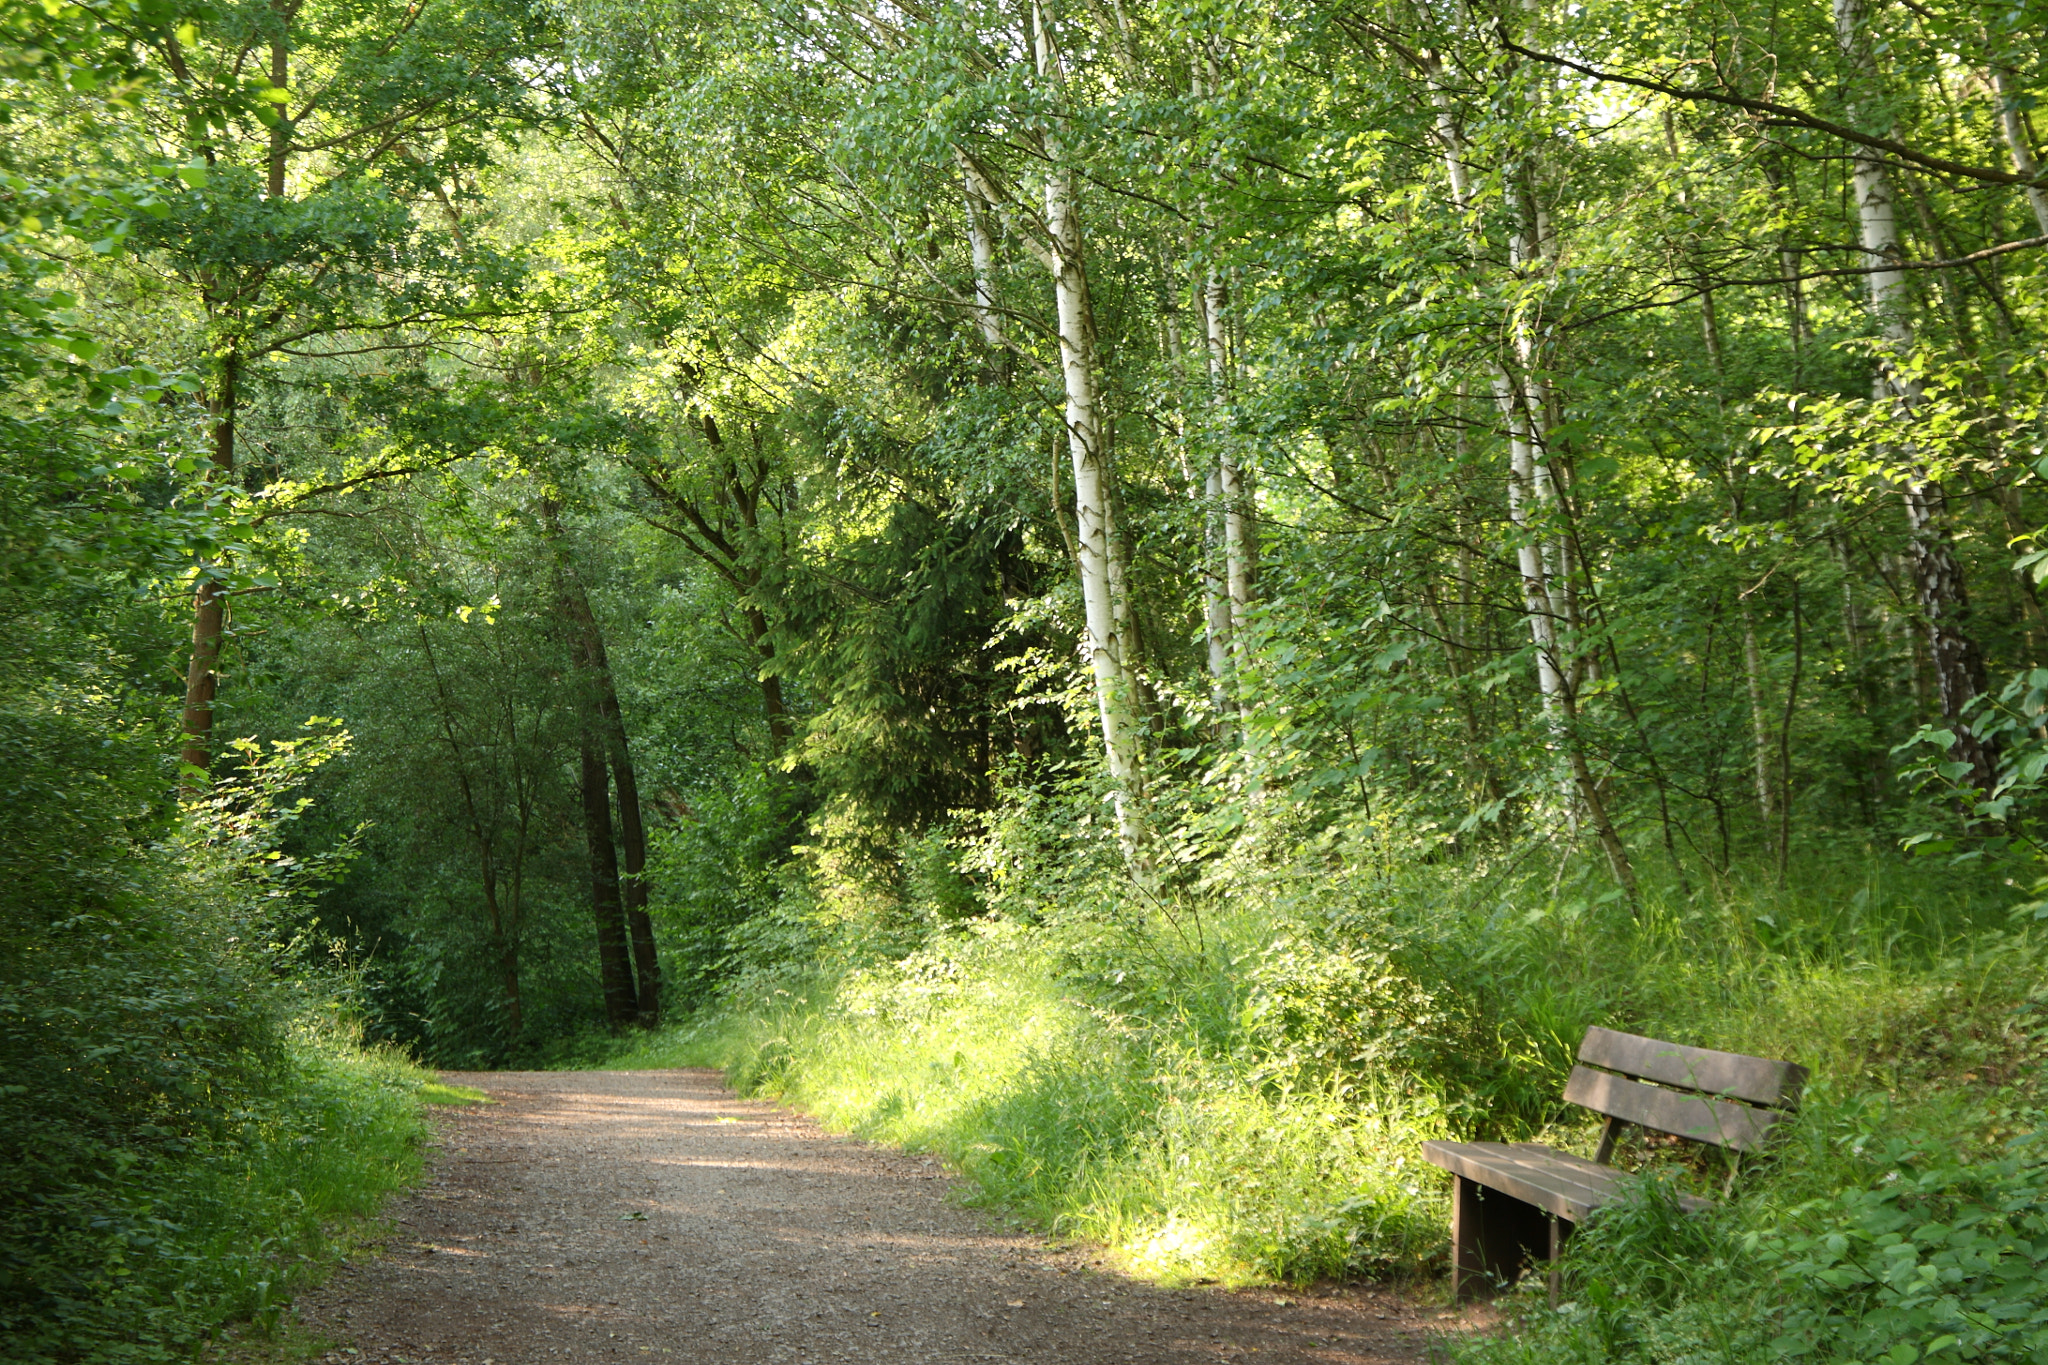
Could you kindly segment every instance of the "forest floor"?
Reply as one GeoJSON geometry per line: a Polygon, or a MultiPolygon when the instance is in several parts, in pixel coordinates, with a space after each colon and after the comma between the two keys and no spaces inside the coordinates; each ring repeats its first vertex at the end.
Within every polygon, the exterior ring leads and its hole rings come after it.
{"type": "Polygon", "coordinates": [[[1401,1365],[1430,1358],[1437,1335],[1484,1329],[1492,1319],[1485,1308],[1453,1313],[1434,1302],[1369,1284],[1287,1289],[1161,1288],[1115,1274],[1094,1250],[1002,1228],[946,1199],[950,1177],[931,1161],[828,1134],[798,1114],[732,1095],[714,1070],[448,1074],[449,1083],[485,1090],[492,1104],[440,1110],[440,1140],[424,1184],[392,1208],[393,1236],[299,1300],[299,1316],[312,1337],[330,1344],[320,1360],[355,1365],[540,1365],[666,1357],[731,1365],[862,1362],[932,1365],[981,1361],[1165,1365],[1234,1361],[1401,1365]]]}

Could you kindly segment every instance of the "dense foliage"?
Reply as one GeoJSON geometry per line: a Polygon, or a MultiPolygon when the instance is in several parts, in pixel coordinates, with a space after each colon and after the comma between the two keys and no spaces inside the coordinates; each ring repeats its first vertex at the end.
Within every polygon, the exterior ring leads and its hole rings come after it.
{"type": "MultiPolygon", "coordinates": [[[[1428,1273],[1441,1258],[1441,1190],[1413,1153],[1429,1134],[1577,1135],[1554,1096],[1580,1031],[1603,1021],[1815,1065],[1807,1144],[1704,1224],[1637,1209],[1581,1243],[1577,1306],[1486,1352],[2024,1355],[2038,1262],[2038,1147],[2002,1147],[2035,1122],[2040,941],[2048,580],[2048,184],[2040,168],[2041,0],[1314,5],[438,0],[64,0],[0,19],[0,614],[5,620],[0,1160],[42,1174],[0,1208],[9,1331],[29,1342],[116,1340],[237,1213],[182,1183],[361,1120],[405,1143],[383,1082],[323,1083],[312,1038],[351,1028],[441,1065],[577,1059],[648,1041],[965,1163],[988,1196],[1108,1239],[1157,1274],[1428,1273]],[[1721,1276],[1629,1281],[1690,1236],[1721,1276]],[[1933,1116],[1959,1125],[1947,1151],[1899,1146],[1933,1116]]],[[[181,1340],[268,1290],[201,1293],[147,1340],[181,1340]]]]}

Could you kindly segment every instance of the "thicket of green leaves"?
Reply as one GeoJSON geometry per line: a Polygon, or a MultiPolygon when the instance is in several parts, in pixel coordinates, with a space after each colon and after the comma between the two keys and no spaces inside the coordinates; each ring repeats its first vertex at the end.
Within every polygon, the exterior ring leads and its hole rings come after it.
{"type": "MultiPolygon", "coordinates": [[[[203,162],[136,132],[156,93],[145,45],[170,42],[190,16],[172,5],[115,3],[9,7],[0,33],[0,556],[0,1155],[0,1356],[24,1362],[185,1360],[226,1322],[274,1323],[289,1295],[417,1165],[419,1071],[409,1060],[359,1048],[342,977],[322,963],[326,942],[310,934],[309,901],[348,861],[348,839],[284,851],[305,804],[293,791],[347,744],[331,722],[264,742],[237,740],[210,785],[180,780],[171,678],[184,670],[161,596],[238,530],[232,513],[196,475],[204,456],[183,407],[200,388],[187,354],[121,352],[105,320],[124,305],[85,287],[91,265],[122,258],[216,183],[203,162]]],[[[246,591],[267,581],[253,566],[224,576],[246,591]]],[[[230,90],[213,115],[250,112],[230,90]]]]}
{"type": "MultiPolygon", "coordinates": [[[[1114,1241],[1157,1272],[1302,1275],[1436,1265],[1442,1190],[1412,1148],[1433,1132],[1580,1135],[1554,1100],[1577,1035],[1596,1021],[1799,1059],[1819,1076],[1802,1146],[1710,1226],[1637,1210],[1581,1244],[1579,1306],[1489,1350],[1666,1358],[1675,1351],[2018,1351],[2032,1157],[1993,1150],[2035,1120],[2038,1095],[1992,1053],[2039,1061],[2034,1009],[2048,614],[2040,603],[2048,186],[2041,182],[2039,0],[1520,5],[781,4],[89,0],[6,18],[0,530],[13,681],[0,734],[16,760],[7,1047],[75,1090],[77,1144],[46,1152],[90,1202],[288,1112],[309,1083],[287,1037],[310,968],[268,943],[318,944],[374,1039],[461,1066],[610,1055],[631,1026],[692,1019],[661,1055],[711,1056],[867,1131],[945,1149],[995,1198],[1114,1241]],[[268,850],[208,841],[267,809],[263,773],[317,751],[307,719],[335,717],[354,742],[314,768],[268,850]],[[352,848],[347,876],[271,898],[261,866],[314,868],[352,848]],[[1961,1135],[1889,1168],[1871,1153],[1941,1121],[1961,1135]],[[1972,1188],[2005,1211],[1892,1224],[1972,1188]],[[1697,1234],[1720,1279],[1659,1271],[1697,1234]],[[1842,1257],[1868,1244],[1899,1274],[1857,1279],[1842,1257]],[[1972,1284],[1954,1303],[1912,1297],[1952,1270],[1972,1284]]],[[[65,1246],[55,1205],[23,1221],[20,1245],[65,1246]]],[[[54,1249],[37,1266],[113,1264],[54,1249]]]]}

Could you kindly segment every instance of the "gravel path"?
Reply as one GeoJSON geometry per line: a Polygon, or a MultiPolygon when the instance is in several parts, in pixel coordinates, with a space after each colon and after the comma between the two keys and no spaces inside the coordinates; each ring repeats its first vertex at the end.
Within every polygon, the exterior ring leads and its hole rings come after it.
{"type": "Polygon", "coordinates": [[[949,1179],[935,1163],[830,1135],[797,1114],[733,1096],[714,1071],[675,1071],[451,1074],[448,1081],[488,1091],[497,1104],[443,1111],[441,1143],[426,1183],[394,1209],[396,1234],[379,1256],[351,1264],[299,1302],[302,1321],[335,1346],[323,1359],[360,1365],[556,1365],[663,1358],[734,1365],[863,1362],[929,1365],[989,1361],[1170,1365],[1231,1361],[1403,1364],[1427,1358],[1431,1334],[1477,1324],[1370,1287],[1298,1292],[1157,1289],[1103,1270],[1086,1249],[1050,1249],[1042,1238],[1002,1232],[944,1199],[949,1179]]]}

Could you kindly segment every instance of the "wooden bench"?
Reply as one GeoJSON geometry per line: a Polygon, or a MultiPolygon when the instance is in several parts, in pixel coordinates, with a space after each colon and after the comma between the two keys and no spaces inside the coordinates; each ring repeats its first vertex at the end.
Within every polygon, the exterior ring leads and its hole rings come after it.
{"type": "MultiPolygon", "coordinates": [[[[1593,1210],[1618,1200],[1636,1178],[1609,1165],[1618,1140],[1630,1125],[1720,1147],[1738,1155],[1755,1151],[1796,1106],[1808,1072],[1797,1064],[1685,1046],[1595,1027],[1586,1034],[1563,1098],[1607,1117],[1593,1161],[1537,1144],[1431,1141],[1423,1145],[1425,1158],[1455,1174],[1452,1233],[1454,1299],[1465,1300],[1490,1286],[1513,1282],[1527,1262],[1539,1257],[1549,1262],[1552,1302],[1558,1291],[1556,1261],[1566,1237],[1593,1210]]],[[[1705,1207],[1707,1201],[1684,1196],[1687,1208],[1705,1207]]]]}

